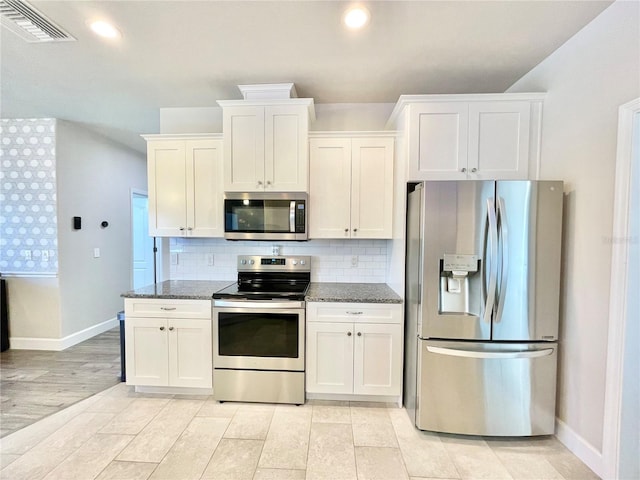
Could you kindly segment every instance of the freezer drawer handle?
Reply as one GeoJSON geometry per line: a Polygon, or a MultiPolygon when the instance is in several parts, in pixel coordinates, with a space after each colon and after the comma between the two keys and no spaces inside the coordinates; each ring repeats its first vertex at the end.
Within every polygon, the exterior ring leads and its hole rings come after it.
{"type": "Polygon", "coordinates": [[[526,350],[504,351],[476,351],[453,349],[441,347],[427,346],[427,350],[432,353],[453,356],[472,358],[499,359],[535,358],[551,355],[554,351],[553,347],[540,350],[526,350]]]}

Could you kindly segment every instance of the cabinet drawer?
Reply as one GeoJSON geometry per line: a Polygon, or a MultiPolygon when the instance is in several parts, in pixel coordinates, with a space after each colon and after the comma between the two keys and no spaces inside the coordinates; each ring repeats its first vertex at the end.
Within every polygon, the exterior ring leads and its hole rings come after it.
{"type": "Polygon", "coordinates": [[[311,302],[307,304],[307,321],[324,322],[345,322],[356,323],[360,322],[373,323],[402,323],[402,304],[355,303],[311,302]]]}
{"type": "Polygon", "coordinates": [[[127,298],[125,301],[125,317],[151,317],[174,318],[211,318],[211,301],[205,300],[183,300],[161,299],[149,299],[127,298]]]}

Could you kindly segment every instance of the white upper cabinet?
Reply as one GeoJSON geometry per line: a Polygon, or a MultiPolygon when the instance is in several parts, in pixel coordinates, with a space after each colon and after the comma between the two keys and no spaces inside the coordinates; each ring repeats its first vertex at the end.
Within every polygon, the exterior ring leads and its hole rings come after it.
{"type": "Polygon", "coordinates": [[[394,138],[390,136],[326,136],[310,138],[309,238],[347,238],[380,239],[391,238],[393,197],[393,154],[394,138]]]}
{"type": "Polygon", "coordinates": [[[493,94],[489,95],[426,95],[402,96],[392,115],[391,124],[407,130],[408,158],[408,181],[441,180],[529,179],[535,176],[535,172],[530,171],[530,166],[535,168],[539,154],[540,121],[543,94],[493,94]]]}
{"type": "Polygon", "coordinates": [[[186,135],[148,135],[143,137],[147,140],[148,190],[149,198],[149,235],[154,236],[222,237],[224,233],[223,229],[222,182],[222,139],[213,137],[186,135]]]}
{"type": "Polygon", "coordinates": [[[273,104],[262,101],[222,101],[218,102],[223,108],[224,166],[224,191],[245,192],[258,191],[291,192],[308,190],[308,129],[310,112],[313,104],[312,99],[292,99],[273,104]]]}

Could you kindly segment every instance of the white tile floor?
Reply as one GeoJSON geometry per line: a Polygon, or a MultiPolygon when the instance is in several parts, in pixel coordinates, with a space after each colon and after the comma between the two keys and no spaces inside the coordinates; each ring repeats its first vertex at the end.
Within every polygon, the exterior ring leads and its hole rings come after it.
{"type": "Polygon", "coordinates": [[[404,409],[341,402],[311,402],[299,407],[283,405],[220,403],[205,397],[157,396],[137,394],[124,384],[120,384],[14,433],[0,440],[1,464],[0,478],[8,480],[65,480],[226,479],[230,480],[375,479],[385,480],[408,479],[598,479],[593,473],[553,437],[525,439],[486,439],[421,432],[413,427],[404,409]]]}

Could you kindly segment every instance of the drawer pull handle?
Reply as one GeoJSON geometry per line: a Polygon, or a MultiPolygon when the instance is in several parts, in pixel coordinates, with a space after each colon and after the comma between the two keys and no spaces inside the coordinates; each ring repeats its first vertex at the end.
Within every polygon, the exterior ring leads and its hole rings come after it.
{"type": "Polygon", "coordinates": [[[171,311],[176,310],[177,307],[161,307],[161,310],[167,311],[171,311]]]}
{"type": "Polygon", "coordinates": [[[163,331],[166,329],[164,328],[166,327],[162,326],[158,328],[161,330],[159,331],[163,331]]]}
{"type": "Polygon", "coordinates": [[[360,315],[364,313],[361,311],[347,311],[347,314],[354,315],[360,315]]]}
{"type": "Polygon", "coordinates": [[[359,336],[362,336],[362,333],[360,332],[358,332],[357,335],[357,336],[361,337],[359,336]]]}
{"type": "Polygon", "coordinates": [[[352,332],[348,331],[350,332],[347,332],[347,336],[352,336],[352,332]]]}
{"type": "Polygon", "coordinates": [[[173,331],[174,329],[173,325],[172,327],[169,327],[169,331],[173,331]]]}

